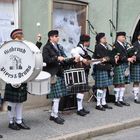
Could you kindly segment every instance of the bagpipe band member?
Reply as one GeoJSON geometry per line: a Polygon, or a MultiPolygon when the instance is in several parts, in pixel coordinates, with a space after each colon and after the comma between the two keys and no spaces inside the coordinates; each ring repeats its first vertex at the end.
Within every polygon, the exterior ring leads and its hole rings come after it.
{"type": "MultiPolygon", "coordinates": [[[[6,84],[5,88],[5,92],[4,99],[6,101],[8,101],[8,106],[9,122],[10,120],[9,124],[9,128],[13,129],[14,130],[26,129],[30,129],[25,123],[23,120],[22,116],[23,108],[23,101],[24,103],[27,99],[27,84],[25,83],[20,84],[22,85],[16,85],[6,84]]],[[[11,35],[10,35],[13,40],[17,40],[22,41],[23,39],[23,33],[22,29],[16,29],[11,32],[11,35]]]]}
{"type": "Polygon", "coordinates": [[[40,49],[42,45],[41,38],[42,38],[41,34],[37,34],[37,39],[36,46],[40,49]]]}
{"type": "Polygon", "coordinates": [[[126,33],[124,32],[117,32],[116,37],[116,41],[114,45],[114,47],[112,51],[112,53],[113,53],[115,57],[117,53],[118,55],[119,53],[119,60],[117,64],[115,65],[114,70],[114,74],[113,83],[115,87],[114,86],[115,100],[115,105],[121,107],[124,105],[126,106],[130,106],[130,104],[124,101],[125,85],[126,84],[130,83],[130,78],[129,67],[128,63],[131,62],[132,64],[135,60],[135,57],[134,56],[128,57],[127,49],[125,45],[126,39],[126,33]]]}
{"type": "Polygon", "coordinates": [[[115,61],[113,57],[111,55],[111,49],[110,51],[107,45],[106,36],[105,38],[105,33],[98,33],[96,36],[96,44],[94,54],[94,58],[97,59],[103,58],[105,59],[103,63],[95,65],[95,86],[97,89],[97,102],[96,109],[98,110],[105,111],[105,109],[112,109],[112,107],[107,104],[106,101],[106,93],[107,87],[112,85],[113,83],[113,78],[111,74],[112,70],[112,65],[115,61]]]}
{"type": "Polygon", "coordinates": [[[133,46],[134,47],[130,50],[132,54],[130,55],[134,55],[136,56],[136,60],[135,62],[130,64],[130,72],[131,82],[133,82],[133,90],[134,98],[134,102],[140,104],[140,100],[139,102],[138,97],[140,91],[139,90],[140,76],[140,31],[139,31],[137,36],[137,40],[134,42],[133,46]]]}
{"type": "Polygon", "coordinates": [[[52,111],[51,113],[50,120],[53,121],[58,124],[64,124],[64,122],[65,120],[58,115],[60,98],[69,94],[66,89],[66,87],[64,81],[64,69],[68,69],[70,65],[74,65],[73,64],[76,59],[77,58],[66,58],[66,56],[63,50],[62,45],[61,47],[58,43],[59,39],[59,32],[56,30],[52,30],[48,32],[48,41],[44,47],[43,48],[43,63],[44,61],[47,65],[42,69],[45,71],[49,72],[51,75],[52,80],[51,85],[51,91],[49,95],[48,94],[48,98],[53,99],[52,111]]]}
{"type": "Polygon", "coordinates": [[[75,91],[77,93],[76,98],[77,96],[77,103],[78,107],[77,110],[77,114],[81,116],[84,116],[90,113],[90,112],[83,107],[84,92],[88,91],[88,76],[90,68],[90,64],[88,60],[90,60],[91,59],[89,55],[88,56],[87,48],[89,47],[90,43],[90,36],[86,34],[83,34],[80,36],[80,40],[77,46],[78,47],[73,48],[71,51],[72,56],[74,57],[79,56],[80,58],[80,64],[83,64],[81,65],[78,64],[76,67],[83,67],[85,71],[86,79],[87,84],[79,86],[75,91]]]}

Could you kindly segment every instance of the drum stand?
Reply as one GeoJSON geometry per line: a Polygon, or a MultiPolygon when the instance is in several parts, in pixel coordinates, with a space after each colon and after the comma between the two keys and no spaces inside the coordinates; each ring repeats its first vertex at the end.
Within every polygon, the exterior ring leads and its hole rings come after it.
{"type": "Polygon", "coordinates": [[[94,91],[93,92],[92,86],[89,91],[89,93],[93,94],[89,97],[89,98],[87,102],[89,103],[94,96],[97,100],[97,98],[94,91]]]}

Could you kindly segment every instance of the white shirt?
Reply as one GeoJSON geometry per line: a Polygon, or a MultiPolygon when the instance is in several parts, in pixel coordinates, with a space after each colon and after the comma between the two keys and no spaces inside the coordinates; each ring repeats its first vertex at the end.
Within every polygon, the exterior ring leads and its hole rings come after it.
{"type": "Polygon", "coordinates": [[[122,46],[124,47],[122,48],[125,48],[122,42],[118,41],[117,42],[122,46]]]}
{"type": "Polygon", "coordinates": [[[108,49],[106,45],[102,43],[99,43],[106,49],[108,49]]]}
{"type": "Polygon", "coordinates": [[[80,44],[81,47],[79,47],[78,46],[76,48],[74,48],[71,50],[71,55],[72,55],[72,57],[76,57],[76,56],[79,56],[80,57],[80,61],[82,61],[84,58],[81,55],[84,55],[86,53],[83,51],[83,49],[86,50],[86,48],[84,48],[84,46],[82,44],[80,44]],[[81,47],[83,47],[81,48],[81,47]],[[80,55],[80,54],[82,54],[80,55]],[[82,49],[83,48],[83,49],[82,49]]]}
{"type": "MultiPolygon", "coordinates": [[[[72,55],[72,57],[76,57],[76,56],[79,56],[80,57],[80,61],[81,61],[84,59],[80,54],[84,55],[86,53],[83,51],[83,49],[87,51],[86,48],[82,44],[79,45],[82,47],[82,48],[79,47],[74,48],[71,50],[71,55],[72,55]],[[82,48],[84,48],[82,49],[82,48]]],[[[92,64],[94,65],[94,64],[98,64],[101,63],[101,61],[98,61],[98,62],[92,62],[92,64]]],[[[94,60],[94,59],[91,59],[94,60]]]]}

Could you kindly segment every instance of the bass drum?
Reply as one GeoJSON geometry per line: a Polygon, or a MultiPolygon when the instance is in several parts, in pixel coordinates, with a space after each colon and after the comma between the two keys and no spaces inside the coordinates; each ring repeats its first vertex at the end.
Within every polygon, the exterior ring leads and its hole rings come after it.
{"type": "Polygon", "coordinates": [[[43,60],[41,52],[37,47],[36,45],[30,42],[25,40],[23,41],[17,41],[14,40],[7,42],[1,46],[0,51],[0,57],[1,55],[0,64],[0,75],[1,79],[8,83],[15,85],[15,84],[19,84],[30,81],[36,78],[41,71],[42,69],[43,64],[43,60]]]}

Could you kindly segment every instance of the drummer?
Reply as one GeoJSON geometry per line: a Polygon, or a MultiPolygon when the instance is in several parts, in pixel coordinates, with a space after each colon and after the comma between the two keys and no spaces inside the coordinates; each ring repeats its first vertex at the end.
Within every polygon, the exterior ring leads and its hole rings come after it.
{"type": "MultiPolygon", "coordinates": [[[[85,71],[86,79],[87,84],[88,84],[88,77],[90,68],[90,64],[88,60],[92,59],[91,58],[88,54],[87,49],[89,47],[90,43],[90,36],[87,34],[83,34],[80,36],[80,40],[76,48],[72,49],[71,52],[72,56],[75,57],[79,56],[80,58],[80,60],[83,65],[79,66],[82,67],[83,67],[85,71]]],[[[77,114],[80,116],[84,116],[90,113],[90,112],[83,107],[84,92],[88,91],[88,85],[83,84],[85,85],[81,85],[77,87],[74,89],[77,94],[76,97],[77,95],[77,103],[78,107],[77,114]]]]}
{"type": "MultiPolygon", "coordinates": [[[[23,101],[24,103],[27,99],[27,84],[25,83],[17,85],[6,84],[5,91],[4,100],[7,101],[8,101],[8,105],[7,110],[8,108],[9,122],[9,128],[15,130],[25,129],[29,130],[30,129],[25,123],[23,120],[22,116],[23,108],[23,101]]],[[[23,39],[23,33],[22,29],[16,29],[12,31],[10,37],[14,40],[22,41],[23,39]]]]}
{"type": "Polygon", "coordinates": [[[68,57],[66,60],[66,56],[63,50],[63,47],[58,44],[59,38],[59,32],[56,30],[52,30],[48,32],[48,41],[44,47],[43,48],[43,62],[45,62],[47,64],[46,67],[43,68],[43,70],[49,72],[51,75],[51,92],[48,96],[48,98],[53,99],[52,111],[50,116],[50,120],[53,121],[58,124],[59,124],[63,125],[65,120],[58,114],[60,98],[68,95],[64,81],[64,77],[63,70],[70,66],[71,65],[73,65],[74,61],[75,61],[79,60],[76,58],[72,58],[68,59],[68,57]]]}

